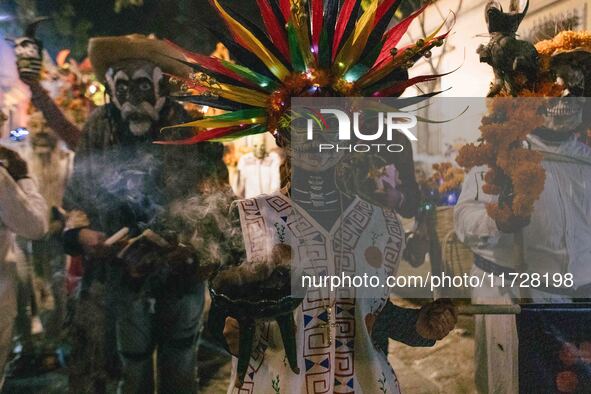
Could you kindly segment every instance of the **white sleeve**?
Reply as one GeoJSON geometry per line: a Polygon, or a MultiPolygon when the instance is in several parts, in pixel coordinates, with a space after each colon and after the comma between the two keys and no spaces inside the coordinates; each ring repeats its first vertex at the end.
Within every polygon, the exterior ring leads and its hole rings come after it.
{"type": "Polygon", "coordinates": [[[43,237],[48,230],[48,210],[47,205],[44,199],[38,192],[35,184],[33,180],[26,178],[15,182],[4,168],[0,168],[0,220],[8,229],[18,235],[28,239],[38,239],[43,237]]]}
{"type": "Polygon", "coordinates": [[[499,231],[494,220],[489,217],[486,210],[486,205],[490,203],[496,202],[496,197],[483,192],[482,187],[484,183],[484,175],[487,171],[486,167],[475,167],[467,175],[464,182],[459,200],[454,210],[454,223],[455,231],[459,239],[469,247],[483,246],[490,243],[495,243],[500,235],[499,231]]]}
{"type": "Polygon", "coordinates": [[[282,161],[280,156],[275,152],[270,152],[270,156],[273,160],[271,168],[272,172],[270,183],[270,188],[273,192],[281,190],[281,167],[282,161]]]}
{"type": "Polygon", "coordinates": [[[244,169],[245,165],[244,158],[246,156],[242,156],[239,160],[236,168],[237,170],[236,190],[235,191],[236,195],[240,198],[244,198],[245,196],[245,173],[244,169]]]}

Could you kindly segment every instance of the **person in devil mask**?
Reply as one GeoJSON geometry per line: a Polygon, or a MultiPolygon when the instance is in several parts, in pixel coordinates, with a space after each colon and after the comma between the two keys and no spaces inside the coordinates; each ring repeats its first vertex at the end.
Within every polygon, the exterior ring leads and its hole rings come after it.
{"type": "Polygon", "coordinates": [[[158,139],[180,136],[175,130],[161,131],[164,127],[186,122],[188,117],[182,106],[168,98],[169,86],[165,73],[191,73],[173,59],[183,57],[156,39],[138,35],[94,38],[89,43],[89,56],[97,76],[106,84],[110,102],[94,111],[85,125],[77,151],[73,173],[64,197],[69,216],[64,234],[65,246],[70,255],[83,255],[85,271],[78,303],[72,325],[74,343],[70,389],[74,392],[104,392],[106,384],[117,360],[121,361],[120,391],[126,393],[154,393],[154,352],[157,348],[157,391],[167,393],[187,393],[195,391],[195,345],[203,307],[203,290],[202,277],[195,265],[201,263],[198,251],[190,246],[190,229],[170,215],[170,205],[201,193],[206,184],[227,182],[227,174],[222,159],[222,145],[213,144],[190,150],[184,146],[167,149],[153,143],[158,139]],[[105,240],[122,229],[128,229],[130,238],[149,233],[155,242],[140,242],[126,254],[105,240]]]}

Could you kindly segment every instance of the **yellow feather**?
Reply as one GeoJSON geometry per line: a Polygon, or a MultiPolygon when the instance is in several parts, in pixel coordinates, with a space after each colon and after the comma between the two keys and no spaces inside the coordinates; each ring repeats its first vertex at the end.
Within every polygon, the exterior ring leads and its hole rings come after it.
{"type": "Polygon", "coordinates": [[[299,0],[292,0],[291,13],[290,19],[293,24],[297,37],[298,43],[299,43],[303,59],[305,64],[308,69],[316,63],[315,59],[311,51],[311,45],[309,31],[309,20],[304,11],[304,4],[299,0]]]}
{"type": "Polygon", "coordinates": [[[179,127],[186,127],[203,128],[201,129],[210,128],[216,128],[236,126],[251,124],[252,125],[259,124],[263,124],[267,122],[267,117],[258,117],[247,119],[227,120],[219,119],[218,120],[216,116],[212,117],[206,117],[206,118],[178,125],[171,126],[163,128],[162,130],[179,127]]]}
{"type": "Polygon", "coordinates": [[[381,68],[373,71],[366,74],[357,81],[356,86],[360,88],[364,88],[373,84],[379,81],[385,77],[389,74],[395,69],[402,66],[405,62],[403,56],[399,55],[390,60],[390,62],[381,68]]]}
{"type": "Polygon", "coordinates": [[[343,75],[351,67],[355,64],[363,52],[365,48],[370,35],[373,29],[377,8],[379,3],[378,0],[373,0],[357,23],[354,32],[346,42],[336,58],[333,68],[333,72],[337,75],[343,75]]]}
{"type": "Polygon", "coordinates": [[[281,80],[284,80],[289,74],[288,69],[246,28],[228,14],[221,6],[217,0],[213,0],[213,4],[218,10],[223,19],[227,22],[228,26],[235,36],[240,37],[241,41],[246,45],[248,49],[260,59],[275,76],[281,80]]]}
{"type": "Polygon", "coordinates": [[[209,91],[222,97],[237,102],[263,108],[267,107],[268,99],[268,95],[264,93],[258,92],[250,89],[227,84],[221,84],[219,83],[214,86],[208,88],[209,91]]]}
{"type": "Polygon", "coordinates": [[[447,22],[447,18],[446,18],[439,27],[428,36],[425,38],[425,42],[428,42],[432,40],[441,30],[445,25],[447,22]]]}

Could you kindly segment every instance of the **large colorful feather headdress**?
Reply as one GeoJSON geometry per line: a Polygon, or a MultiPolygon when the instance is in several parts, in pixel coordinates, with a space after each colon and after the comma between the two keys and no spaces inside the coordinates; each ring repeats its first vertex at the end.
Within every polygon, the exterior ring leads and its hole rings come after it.
{"type": "Polygon", "coordinates": [[[223,7],[218,0],[209,0],[225,24],[223,29],[214,25],[209,28],[230,51],[236,63],[182,50],[187,59],[181,61],[192,67],[195,73],[189,76],[174,75],[192,94],[179,97],[182,100],[227,111],[223,115],[211,116],[175,127],[193,127],[197,132],[193,138],[170,143],[191,144],[206,141],[225,141],[268,131],[276,134],[284,125],[285,116],[289,111],[290,97],[309,96],[335,96],[398,97],[407,88],[418,83],[435,79],[442,75],[428,75],[409,78],[408,71],[420,58],[429,56],[432,48],[442,45],[449,32],[440,34],[445,22],[431,34],[409,45],[399,48],[398,45],[414,19],[424,12],[427,4],[389,29],[389,24],[402,0],[256,0],[264,26],[264,30],[231,10],[223,7]]]}

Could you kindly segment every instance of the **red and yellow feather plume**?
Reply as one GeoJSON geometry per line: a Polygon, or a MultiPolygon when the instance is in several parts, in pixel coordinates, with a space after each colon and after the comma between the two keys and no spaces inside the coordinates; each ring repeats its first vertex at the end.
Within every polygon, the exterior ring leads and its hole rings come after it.
{"type": "Polygon", "coordinates": [[[414,20],[426,10],[426,5],[387,30],[388,23],[402,0],[371,0],[362,7],[362,0],[252,0],[258,6],[264,27],[263,31],[255,24],[222,5],[219,0],[209,0],[226,28],[219,40],[233,46],[238,64],[182,50],[186,59],[178,59],[196,70],[192,75],[175,76],[196,94],[181,99],[229,112],[176,126],[196,128],[196,136],[176,143],[189,144],[210,141],[228,140],[267,131],[276,132],[283,116],[289,109],[290,98],[301,96],[399,96],[410,86],[445,75],[421,76],[400,81],[402,75],[433,48],[442,44],[448,33],[439,34],[445,22],[436,31],[413,44],[397,49],[398,45],[414,20]]]}

